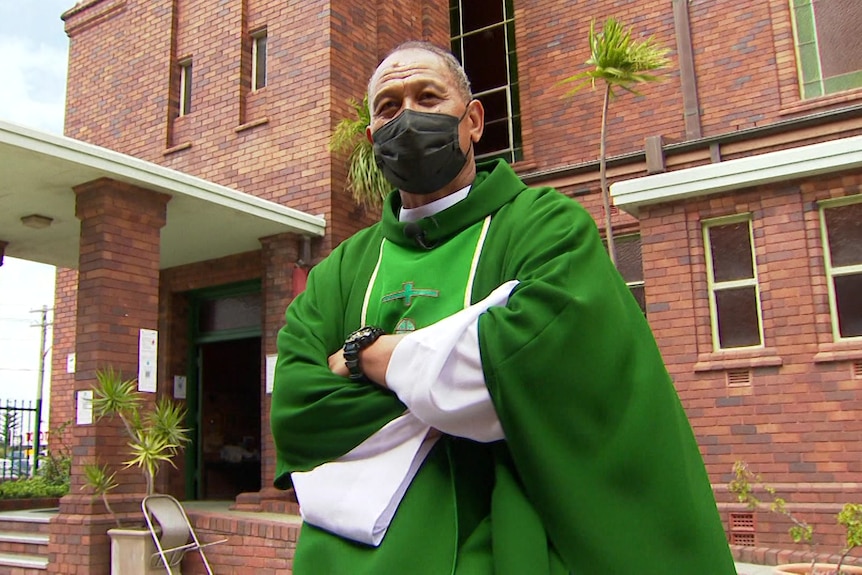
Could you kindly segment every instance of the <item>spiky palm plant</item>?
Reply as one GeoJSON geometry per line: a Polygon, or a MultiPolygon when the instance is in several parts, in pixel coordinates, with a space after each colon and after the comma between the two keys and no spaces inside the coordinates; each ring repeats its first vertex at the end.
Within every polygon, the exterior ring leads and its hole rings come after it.
{"type": "Polygon", "coordinates": [[[392,188],[375,163],[372,145],[365,136],[366,128],[371,123],[367,95],[360,102],[352,98],[349,102],[354,111],[354,116],[343,118],[336,126],[329,143],[329,150],[338,153],[349,153],[346,186],[356,202],[377,209],[392,188]]]}
{"type": "Polygon", "coordinates": [[[100,497],[107,510],[114,519],[119,528],[121,524],[119,518],[110,505],[107,495],[119,485],[115,480],[116,472],[109,472],[107,465],[100,466],[93,463],[88,463],[83,468],[85,483],[81,489],[91,488],[95,495],[100,497]]]}
{"type": "MultiPolygon", "coordinates": [[[[154,481],[162,463],[166,462],[175,467],[172,459],[190,440],[188,429],[183,426],[187,410],[169,399],[162,397],[157,400],[152,410],[143,412],[143,396],[136,389],[137,381],[133,379],[124,379],[121,373],[110,367],[96,372],[97,383],[93,387],[93,410],[97,421],[106,417],[119,417],[129,438],[130,459],[124,462],[126,468],[136,466],[141,469],[146,481],[146,491],[148,495],[154,493],[154,481]]],[[[107,501],[107,493],[116,487],[115,473],[108,474],[107,467],[92,463],[84,466],[85,484],[96,495],[101,497],[108,511],[116,518],[107,501]]]]}
{"type": "Polygon", "coordinates": [[[616,256],[611,223],[610,202],[606,171],[606,145],[609,103],[616,95],[615,88],[638,94],[632,87],[634,84],[660,81],[662,77],[649,73],[664,67],[668,64],[667,49],[656,44],[652,36],[642,41],[637,41],[632,38],[632,31],[613,17],[609,17],[605,22],[600,33],[596,31],[595,21],[591,22],[589,36],[591,57],[584,63],[592,68],[561,80],[560,84],[582,81],[578,85],[566,92],[565,96],[571,96],[588,85],[595,89],[597,80],[604,83],[600,144],[600,178],[602,199],[605,216],[606,236],[609,255],[616,266],[616,256]]]}

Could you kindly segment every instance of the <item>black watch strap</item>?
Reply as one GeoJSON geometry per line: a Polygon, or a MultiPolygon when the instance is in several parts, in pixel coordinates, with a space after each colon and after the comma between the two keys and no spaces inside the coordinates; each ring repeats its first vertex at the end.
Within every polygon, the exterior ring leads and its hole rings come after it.
{"type": "Polygon", "coordinates": [[[375,342],[378,338],[386,333],[383,329],[372,326],[365,326],[355,331],[348,336],[343,346],[343,354],[349,373],[350,380],[359,380],[365,377],[365,376],[360,364],[360,352],[375,342]]]}

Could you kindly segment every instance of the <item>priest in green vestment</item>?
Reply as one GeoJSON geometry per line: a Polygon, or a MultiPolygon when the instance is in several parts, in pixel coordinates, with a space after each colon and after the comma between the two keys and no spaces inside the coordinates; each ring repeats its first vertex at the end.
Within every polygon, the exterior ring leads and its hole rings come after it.
{"type": "Polygon", "coordinates": [[[276,487],[295,489],[304,518],[293,567],[296,575],[733,575],[735,571],[709,481],[691,429],[644,316],[606,254],[592,218],[578,203],[550,188],[528,188],[504,161],[475,162],[474,149],[484,130],[483,104],[472,98],[465,72],[451,55],[428,44],[408,42],[381,62],[368,86],[371,123],[367,132],[379,167],[396,189],[386,199],[381,221],[346,240],[309,273],[307,289],[290,304],[279,338],[271,421],[277,452],[276,487]]]}

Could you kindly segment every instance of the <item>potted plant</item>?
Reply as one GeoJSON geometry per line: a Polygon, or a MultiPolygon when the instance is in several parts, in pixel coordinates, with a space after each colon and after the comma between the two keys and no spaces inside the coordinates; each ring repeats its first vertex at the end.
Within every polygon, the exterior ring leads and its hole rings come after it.
{"type": "MultiPolygon", "coordinates": [[[[137,379],[123,379],[120,372],[110,367],[96,372],[96,383],[93,387],[93,412],[96,420],[118,417],[128,438],[129,459],[124,462],[125,468],[138,467],[146,480],[146,496],[155,492],[155,479],[162,464],[166,462],[175,467],[173,459],[190,440],[189,430],[183,426],[186,416],[186,409],[166,397],[159,397],[152,409],[146,409],[145,396],[137,390],[137,379]]],[[[110,504],[108,494],[117,487],[117,472],[95,462],[84,466],[85,483],[83,487],[101,499],[118,526],[108,531],[112,544],[112,572],[128,575],[164,573],[164,567],[152,564],[151,558],[156,551],[149,532],[142,523],[125,528],[110,504]]]]}
{"type": "Polygon", "coordinates": [[[846,566],[844,562],[851,551],[862,544],[862,504],[847,503],[837,515],[837,522],[845,528],[845,544],[837,563],[817,563],[816,546],[813,526],[801,519],[789,510],[784,499],[778,496],[774,488],[764,483],[761,476],[752,472],[744,461],[737,461],[733,468],[733,477],[728,486],[729,490],[736,495],[739,502],[744,503],[752,510],[763,509],[785,516],[792,524],[788,531],[794,542],[807,544],[812,552],[812,563],[779,564],[775,569],[776,575],[841,575],[862,574],[862,567],[846,566]],[[758,486],[772,499],[768,503],[761,500],[753,493],[758,486]]]}

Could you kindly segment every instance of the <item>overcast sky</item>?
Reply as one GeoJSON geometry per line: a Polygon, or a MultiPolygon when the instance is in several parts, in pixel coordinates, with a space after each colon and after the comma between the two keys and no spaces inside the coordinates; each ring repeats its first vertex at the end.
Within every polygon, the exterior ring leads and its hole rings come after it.
{"type": "MultiPolygon", "coordinates": [[[[0,120],[62,135],[63,125],[68,44],[60,15],[75,4],[75,0],[0,0],[0,120]]],[[[7,257],[0,271],[0,402],[7,399],[35,399],[38,379],[40,328],[30,326],[39,322],[40,314],[30,312],[53,304],[54,267],[7,257]]],[[[50,373],[49,367],[46,371],[46,381],[50,373]]],[[[51,346],[50,331],[47,345],[51,346]]],[[[46,386],[45,399],[49,396],[46,386]]]]}

